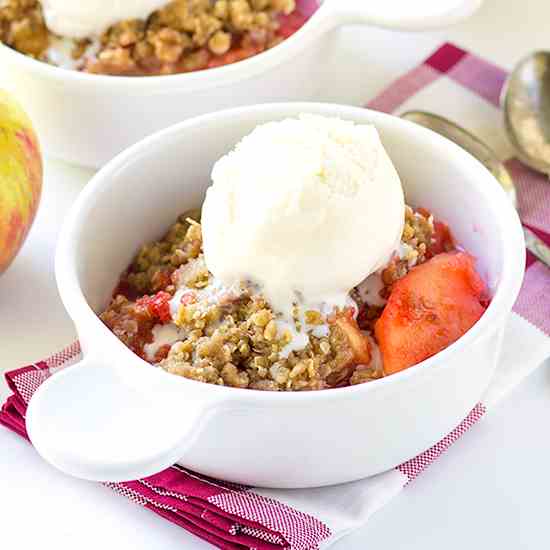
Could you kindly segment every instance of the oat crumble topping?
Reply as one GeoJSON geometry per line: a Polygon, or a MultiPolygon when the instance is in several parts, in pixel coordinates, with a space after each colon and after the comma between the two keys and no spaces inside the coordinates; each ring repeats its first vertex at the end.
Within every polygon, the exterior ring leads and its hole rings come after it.
{"type": "MultiPolygon", "coordinates": [[[[382,365],[372,331],[373,322],[381,315],[383,307],[372,307],[354,294],[356,310],[336,311],[328,314],[313,310],[301,311],[298,303],[295,307],[295,326],[290,330],[278,318],[257,288],[245,281],[237,288],[225,288],[213,279],[204,262],[199,210],[182,214],[161,240],[143,246],[122,278],[111,304],[100,317],[119,339],[144,359],[173,374],[204,382],[234,387],[276,391],[315,390],[367,382],[383,376],[382,365]],[[173,325],[175,342],[155,344],[153,334],[161,323],[173,325]],[[307,329],[307,338],[304,347],[284,353],[295,334],[307,329]]],[[[402,244],[408,247],[406,256],[396,255],[380,276],[383,281],[381,295],[386,294],[391,284],[415,265],[425,261],[434,231],[432,216],[407,208],[402,244]]]]}
{"type": "MultiPolygon", "coordinates": [[[[71,40],[71,55],[76,69],[91,73],[130,76],[171,74],[199,70],[234,62],[252,56],[276,45],[299,28],[307,19],[298,12],[295,0],[175,0],[155,12],[146,20],[126,20],[113,25],[100,36],[95,47],[93,38],[82,40],[71,40]]],[[[20,52],[40,60],[55,64],[56,56],[51,50],[59,38],[48,30],[39,0],[0,0],[0,41],[20,52]]]]}

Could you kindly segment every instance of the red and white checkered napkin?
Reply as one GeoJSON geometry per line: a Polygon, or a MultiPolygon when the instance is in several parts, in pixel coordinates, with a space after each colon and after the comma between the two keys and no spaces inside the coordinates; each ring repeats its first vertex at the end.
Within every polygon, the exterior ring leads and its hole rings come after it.
{"type": "MultiPolygon", "coordinates": [[[[550,355],[550,271],[529,256],[523,287],[508,324],[502,359],[492,383],[482,402],[472,410],[466,419],[438,444],[415,458],[390,471],[358,482],[327,488],[291,491],[256,489],[213,480],[176,466],[145,479],[108,485],[112,490],[223,549],[273,549],[312,550],[328,546],[342,536],[365,523],[372,514],[400,491],[485,414],[492,406],[550,355]]],[[[502,70],[450,44],[445,44],[420,66],[403,76],[369,104],[371,108],[398,113],[413,108],[434,111],[458,121],[490,143],[505,159],[518,185],[520,210],[523,222],[550,244],[550,184],[514,159],[501,131],[498,96],[506,75],[502,70]]],[[[58,369],[74,363],[80,356],[80,346],[76,343],[45,361],[7,373],[7,381],[13,393],[0,411],[0,422],[25,438],[25,410],[32,393],[44,380],[58,369]]]]}

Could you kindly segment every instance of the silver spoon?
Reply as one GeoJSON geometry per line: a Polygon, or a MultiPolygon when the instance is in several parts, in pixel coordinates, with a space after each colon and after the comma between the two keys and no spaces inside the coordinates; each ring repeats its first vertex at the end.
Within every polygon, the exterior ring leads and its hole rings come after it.
{"type": "Polygon", "coordinates": [[[529,55],[519,62],[509,76],[506,82],[501,95],[501,105],[503,110],[505,128],[510,141],[516,151],[518,157],[522,162],[535,170],[550,175],[550,52],[539,51],[529,55]]]}
{"type": "MultiPolygon", "coordinates": [[[[400,116],[405,119],[416,123],[434,131],[452,141],[467,151],[480,161],[494,176],[500,184],[513,204],[517,209],[517,195],[513,181],[508,171],[491,149],[477,137],[446,118],[430,113],[422,111],[409,111],[400,116]]],[[[542,262],[550,268],[550,248],[530,230],[524,227],[523,229],[526,243],[526,248],[542,262]]]]}

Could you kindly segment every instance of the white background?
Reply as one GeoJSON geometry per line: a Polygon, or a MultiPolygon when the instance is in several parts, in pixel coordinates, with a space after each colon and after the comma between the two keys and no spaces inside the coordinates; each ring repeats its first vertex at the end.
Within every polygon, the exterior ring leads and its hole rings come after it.
{"type": "MultiPolygon", "coordinates": [[[[467,435],[362,529],[336,545],[335,549],[444,550],[495,548],[506,550],[548,548],[548,511],[550,448],[550,372],[543,366],[467,435]]],[[[27,549],[33,548],[80,549],[110,548],[140,550],[155,548],[166,550],[211,548],[178,528],[94,484],[74,480],[59,474],[39,459],[28,444],[0,428],[0,548],[27,549]]],[[[318,99],[353,104],[363,104],[400,74],[416,65],[443,41],[450,40],[507,68],[531,50],[550,48],[550,2],[546,0],[486,0],[484,7],[471,20],[449,30],[422,34],[398,33],[360,27],[345,29],[332,59],[327,63],[327,87],[318,99]]],[[[74,199],[91,175],[86,171],[51,160],[46,162],[45,188],[41,209],[27,243],[12,267],[0,280],[0,372],[43,358],[75,339],[74,329],[58,298],[53,275],[53,254],[60,225],[74,199]]],[[[0,400],[7,395],[7,387],[0,381],[0,400]]]]}

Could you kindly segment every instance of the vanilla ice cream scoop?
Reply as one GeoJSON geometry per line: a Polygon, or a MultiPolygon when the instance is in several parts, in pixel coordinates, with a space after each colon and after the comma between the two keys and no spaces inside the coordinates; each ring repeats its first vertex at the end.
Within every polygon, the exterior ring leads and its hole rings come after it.
{"type": "Polygon", "coordinates": [[[203,208],[202,219],[205,260],[210,271],[226,285],[245,279],[256,283],[276,311],[286,315],[294,302],[308,307],[345,306],[348,292],[367,276],[385,264],[398,247],[404,223],[404,195],[399,177],[381,142],[375,127],[322,116],[302,115],[298,118],[268,123],[257,127],[215,165],[212,172],[213,184],[208,190],[203,208]]]}
{"type": "Polygon", "coordinates": [[[151,13],[169,3],[170,0],[42,0],[43,10],[47,26],[53,32],[63,37],[79,39],[98,36],[112,25],[118,22],[130,19],[146,19],[151,13]]]}

